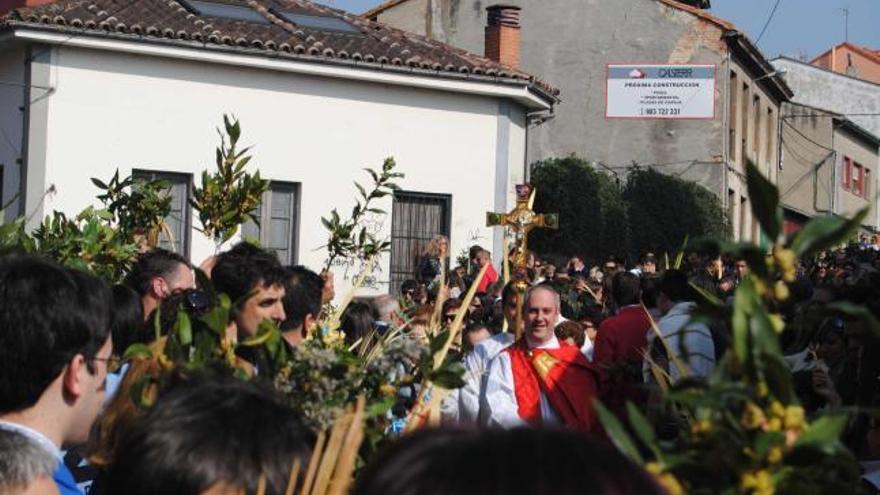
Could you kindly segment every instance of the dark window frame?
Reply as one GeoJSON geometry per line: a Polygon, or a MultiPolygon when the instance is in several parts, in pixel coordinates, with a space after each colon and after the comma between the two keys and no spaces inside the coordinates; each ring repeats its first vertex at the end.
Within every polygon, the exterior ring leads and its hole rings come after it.
{"type": "Polygon", "coordinates": [[[188,259],[190,258],[192,243],[192,232],[193,228],[192,221],[192,207],[189,201],[192,197],[193,183],[193,174],[189,173],[163,170],[141,169],[132,169],[131,174],[132,176],[149,180],[161,179],[174,183],[186,183],[186,191],[183,216],[184,226],[184,236],[182,241],[182,247],[179,254],[188,259]],[[174,179],[185,179],[176,182],[174,179]]]}
{"type": "MultiPolygon", "coordinates": [[[[452,244],[452,220],[453,198],[453,194],[420,192],[420,191],[399,190],[394,192],[392,203],[391,228],[391,247],[389,255],[389,293],[396,294],[399,289],[399,283],[408,278],[415,278],[415,273],[404,274],[402,277],[395,277],[399,274],[395,269],[395,262],[402,254],[396,252],[395,245],[395,206],[403,199],[417,199],[440,201],[444,203],[445,210],[442,220],[441,232],[432,235],[440,234],[447,237],[450,247],[452,244]]],[[[414,262],[414,268],[418,265],[414,262]]]]}
{"type": "Polygon", "coordinates": [[[275,189],[286,189],[292,191],[294,198],[293,209],[290,220],[291,222],[289,252],[290,253],[289,260],[281,260],[283,264],[297,265],[299,258],[300,234],[302,209],[301,207],[302,197],[301,193],[302,189],[302,182],[281,181],[271,180],[269,187],[261,200],[260,211],[260,221],[258,226],[251,227],[244,223],[241,228],[241,233],[244,238],[246,228],[258,228],[257,237],[263,247],[267,247],[267,241],[268,237],[265,228],[271,218],[271,195],[275,189]],[[269,201],[270,208],[264,208],[267,198],[269,201]]]}

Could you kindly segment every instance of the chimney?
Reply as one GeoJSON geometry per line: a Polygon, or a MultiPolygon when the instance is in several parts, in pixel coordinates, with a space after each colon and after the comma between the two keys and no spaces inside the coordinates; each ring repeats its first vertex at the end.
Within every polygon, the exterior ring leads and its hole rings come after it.
{"type": "Polygon", "coordinates": [[[488,21],[485,30],[485,56],[490,59],[514,68],[519,68],[520,36],[520,7],[508,5],[493,5],[487,7],[488,21]]]}
{"type": "Polygon", "coordinates": [[[53,0],[0,0],[0,16],[4,15],[8,12],[13,9],[25,7],[32,7],[52,2],[53,0]]]}

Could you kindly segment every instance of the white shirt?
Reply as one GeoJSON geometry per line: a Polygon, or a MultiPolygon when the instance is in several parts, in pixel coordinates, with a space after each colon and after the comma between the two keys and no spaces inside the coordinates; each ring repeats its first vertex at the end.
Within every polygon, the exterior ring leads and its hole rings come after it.
{"type": "MultiPolygon", "coordinates": [[[[670,350],[689,370],[691,376],[700,377],[708,377],[715,368],[715,349],[710,329],[703,323],[691,322],[691,314],[696,306],[695,302],[680,302],[671,308],[658,323],[659,330],[670,350]]],[[[674,383],[682,376],[672,360],[670,355],[669,366],[669,373],[674,383]]],[[[650,343],[654,338],[654,331],[647,334],[650,343]]]]}
{"type": "MultiPolygon", "coordinates": [[[[485,401],[484,406],[489,426],[508,428],[528,425],[528,423],[519,416],[511,363],[509,354],[501,352],[491,361],[485,389],[485,401]]],[[[558,415],[551,405],[543,390],[540,393],[540,408],[542,423],[546,425],[558,424],[561,422],[558,415]]],[[[558,339],[554,336],[546,342],[535,345],[528,341],[530,349],[556,349],[560,347],[558,339]]]]}
{"type": "Polygon", "coordinates": [[[450,397],[456,397],[458,406],[457,417],[444,413],[445,420],[454,417],[463,423],[484,424],[486,419],[481,419],[481,407],[484,397],[486,380],[490,361],[515,341],[515,335],[510,332],[505,332],[493,336],[480,342],[470,352],[465,355],[463,363],[465,370],[464,380],[466,384],[450,397]]]}
{"type": "Polygon", "coordinates": [[[17,423],[1,420],[0,421],[0,429],[15,432],[27,437],[31,440],[40,445],[47,451],[60,460],[63,458],[62,453],[59,447],[41,432],[27,426],[17,423]]]}

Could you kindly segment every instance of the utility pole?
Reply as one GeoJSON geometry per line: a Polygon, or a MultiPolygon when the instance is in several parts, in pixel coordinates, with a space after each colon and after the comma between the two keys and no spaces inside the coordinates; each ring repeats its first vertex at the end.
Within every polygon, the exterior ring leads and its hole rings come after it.
{"type": "Polygon", "coordinates": [[[842,11],[844,15],[845,33],[845,42],[848,42],[848,16],[849,12],[848,8],[841,8],[840,10],[842,11]]]}

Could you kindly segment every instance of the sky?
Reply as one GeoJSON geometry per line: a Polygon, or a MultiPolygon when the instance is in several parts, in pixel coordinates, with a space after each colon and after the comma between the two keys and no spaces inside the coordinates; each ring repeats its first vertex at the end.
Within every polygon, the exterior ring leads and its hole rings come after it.
{"type": "MultiPolygon", "coordinates": [[[[810,59],[845,40],[844,8],[848,10],[849,41],[880,50],[880,0],[779,0],[779,5],[758,45],[767,58],[785,55],[795,58],[802,57],[810,59]]],[[[734,23],[755,42],[766,22],[777,0],[711,0],[712,6],[711,12],[734,23]]],[[[383,0],[317,0],[322,3],[353,12],[360,13],[379,4],[383,0]]]]}

